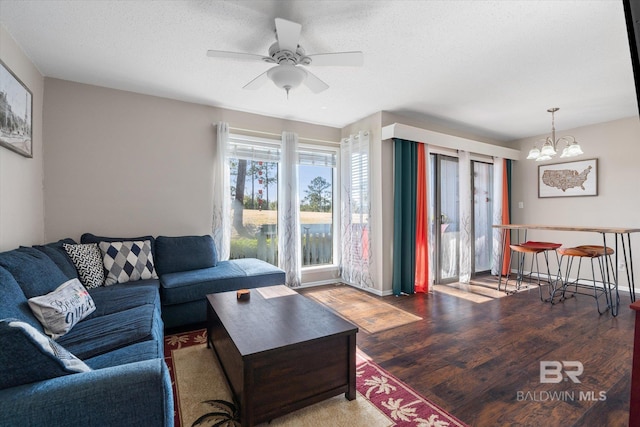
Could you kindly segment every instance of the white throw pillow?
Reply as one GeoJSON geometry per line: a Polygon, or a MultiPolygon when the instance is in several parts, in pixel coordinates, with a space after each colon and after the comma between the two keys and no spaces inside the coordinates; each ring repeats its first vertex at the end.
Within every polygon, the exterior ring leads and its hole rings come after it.
{"type": "Polygon", "coordinates": [[[45,333],[55,339],[59,338],[71,330],[73,326],[90,314],[95,310],[94,302],[86,288],[82,285],[78,279],[71,279],[61,285],[51,293],[41,296],[31,298],[27,301],[33,313],[43,326],[45,333]]]}

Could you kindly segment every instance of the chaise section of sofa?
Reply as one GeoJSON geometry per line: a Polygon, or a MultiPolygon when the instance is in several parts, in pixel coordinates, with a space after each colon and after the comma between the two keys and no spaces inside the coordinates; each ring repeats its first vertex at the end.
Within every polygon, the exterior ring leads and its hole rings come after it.
{"type": "Polygon", "coordinates": [[[176,327],[206,321],[206,295],[213,293],[285,284],[285,272],[269,263],[256,259],[242,259],[223,261],[218,261],[215,245],[210,235],[203,236],[157,237],[155,243],[156,257],[161,286],[162,314],[165,327],[176,327]]]}

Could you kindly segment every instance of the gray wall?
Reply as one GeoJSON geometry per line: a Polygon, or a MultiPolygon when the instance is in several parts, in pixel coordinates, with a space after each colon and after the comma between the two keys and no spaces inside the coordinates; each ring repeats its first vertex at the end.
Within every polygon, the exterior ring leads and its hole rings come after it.
{"type": "MultiPolygon", "coordinates": [[[[537,180],[539,163],[531,160],[521,160],[513,165],[512,208],[512,222],[523,223],[557,225],[610,226],[627,226],[640,227],[640,168],[638,159],[640,158],[640,120],[637,116],[579,128],[557,131],[557,136],[572,135],[578,139],[585,154],[575,158],[566,160],[557,158],[544,164],[562,163],[566,161],[598,158],[598,197],[578,197],[538,198],[537,180]],[[523,202],[524,208],[518,208],[518,202],[523,202]]],[[[518,141],[514,144],[526,154],[537,139],[546,135],[518,141]]],[[[569,239],[569,235],[562,235],[564,239],[569,239]]]]}
{"type": "MultiPolygon", "coordinates": [[[[582,197],[538,198],[537,180],[539,163],[531,160],[523,160],[514,163],[512,183],[512,223],[555,225],[564,225],[630,227],[640,228],[640,168],[638,159],[640,158],[640,120],[638,116],[574,129],[557,131],[557,136],[572,135],[578,139],[585,154],[574,160],[598,158],[598,197],[582,197]],[[523,202],[523,208],[519,208],[519,202],[523,202]]],[[[601,244],[602,239],[595,233],[532,231],[527,238],[534,240],[556,241],[567,246],[573,246],[581,244],[601,244]]],[[[528,153],[536,140],[547,135],[516,141],[514,147],[519,147],[524,154],[528,153]]],[[[632,234],[635,267],[640,265],[640,234],[632,234]]],[[[557,159],[543,164],[562,163],[565,159],[557,159]]]]}
{"type": "Polygon", "coordinates": [[[127,92],[54,79],[45,78],[44,132],[48,150],[44,165],[45,187],[45,234],[47,240],[69,237],[78,238],[82,232],[110,235],[129,236],[145,234],[160,235],[209,234],[212,226],[212,169],[215,138],[215,121],[227,121],[231,127],[257,130],[279,134],[284,130],[297,132],[300,137],[339,141],[340,129],[307,124],[127,92]]]}
{"type": "Polygon", "coordinates": [[[12,249],[20,245],[42,244],[44,237],[43,182],[43,102],[44,80],[39,71],[24,54],[6,30],[0,25],[0,58],[6,65],[32,92],[33,110],[33,158],[27,158],[0,146],[0,251],[12,249]]]}

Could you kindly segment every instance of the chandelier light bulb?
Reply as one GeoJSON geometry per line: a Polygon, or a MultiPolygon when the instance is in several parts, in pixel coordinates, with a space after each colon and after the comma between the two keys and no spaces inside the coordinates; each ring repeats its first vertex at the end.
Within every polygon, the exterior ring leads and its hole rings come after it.
{"type": "Polygon", "coordinates": [[[540,151],[535,145],[530,151],[528,155],[527,159],[537,159],[540,155],[540,151]]]}

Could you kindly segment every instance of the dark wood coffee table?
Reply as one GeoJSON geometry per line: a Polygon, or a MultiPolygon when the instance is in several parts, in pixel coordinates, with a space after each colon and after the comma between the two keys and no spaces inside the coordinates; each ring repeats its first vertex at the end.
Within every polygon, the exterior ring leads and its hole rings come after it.
{"type": "Polygon", "coordinates": [[[241,426],[250,426],[267,421],[344,392],[347,399],[352,400],[356,398],[355,372],[356,326],[332,313],[328,309],[284,286],[251,289],[249,301],[238,301],[235,291],[207,295],[207,319],[208,345],[213,347],[235,397],[240,405],[241,426]]]}

